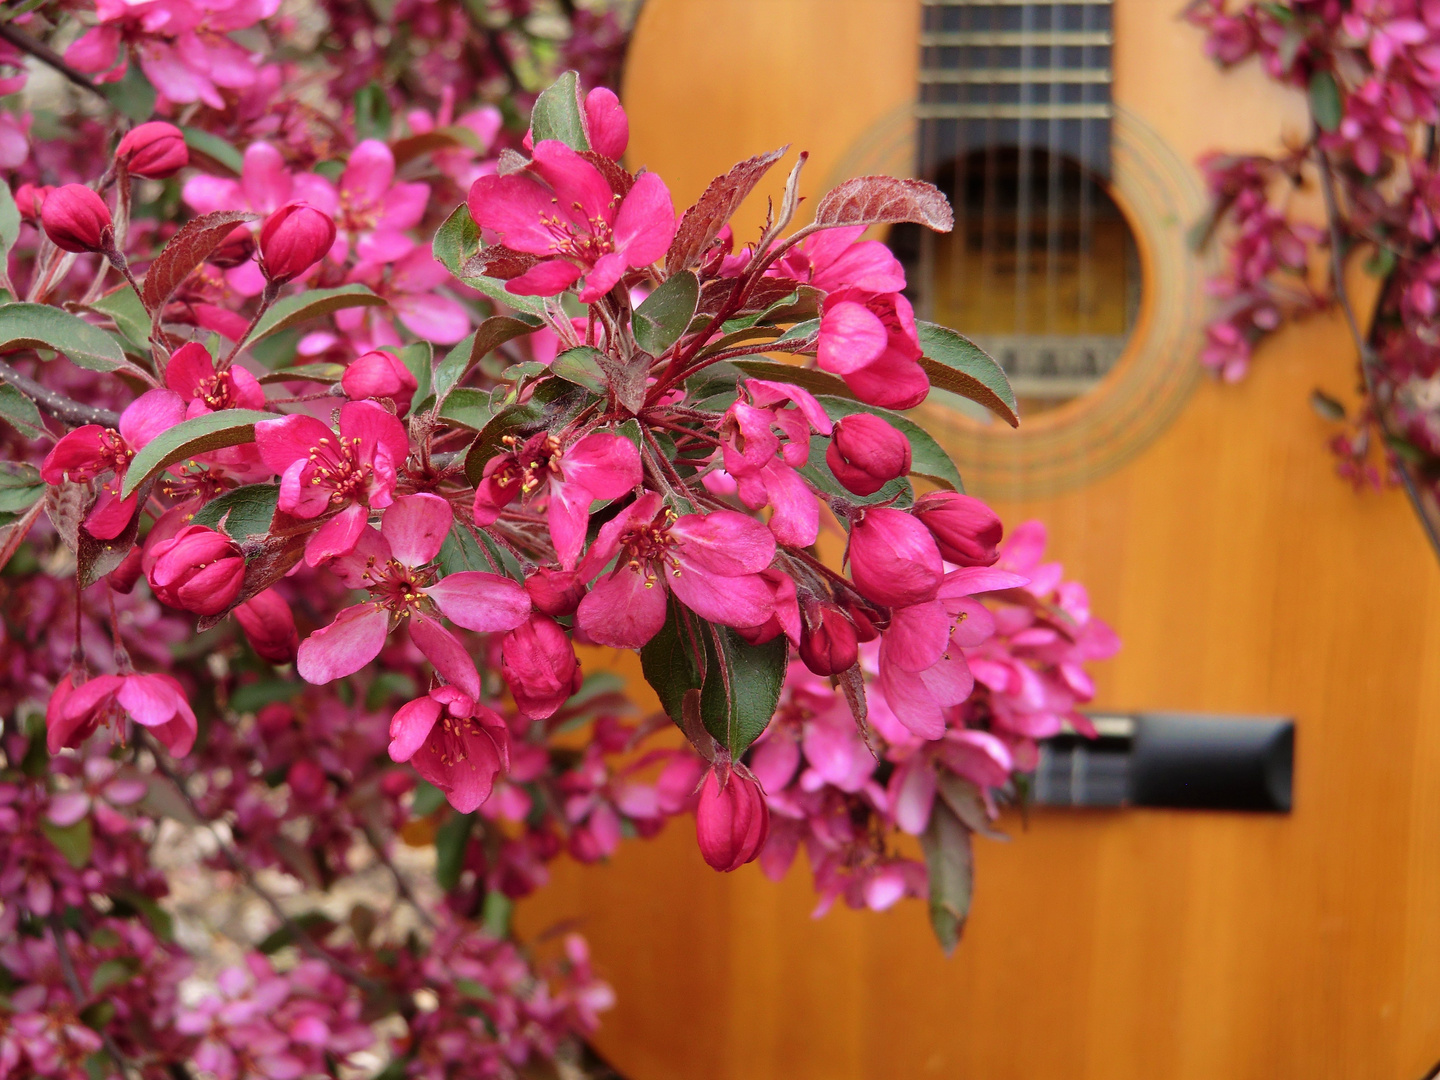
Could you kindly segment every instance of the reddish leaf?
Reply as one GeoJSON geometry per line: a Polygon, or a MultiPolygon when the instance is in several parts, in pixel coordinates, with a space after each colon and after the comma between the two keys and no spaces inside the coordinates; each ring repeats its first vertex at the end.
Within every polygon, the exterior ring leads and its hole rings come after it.
{"type": "Polygon", "coordinates": [[[623,198],[634,185],[635,179],[629,172],[611,158],[592,150],[580,151],[580,156],[592,164],[602,175],[613,192],[623,198]]]}
{"type": "Polygon", "coordinates": [[[18,520],[0,528],[0,570],[4,567],[14,555],[45,508],[45,500],[41,499],[36,501],[18,520]]]}
{"type": "MultiPolygon", "coordinates": [[[[795,294],[801,287],[799,282],[786,278],[762,277],[753,285],[740,308],[729,312],[727,317],[735,317],[746,314],[763,311],[795,294]]],[[[697,309],[697,314],[713,315],[725,309],[741,279],[736,278],[718,278],[705,283],[697,309]]]]}
{"type": "Polygon", "coordinates": [[[466,259],[462,267],[462,276],[469,278],[485,276],[501,280],[509,280],[522,275],[541,261],[538,256],[513,250],[500,244],[484,248],[477,254],[466,259]]]}
{"type": "Polygon", "coordinates": [[[502,176],[509,175],[522,170],[530,164],[530,160],[511,148],[505,148],[500,151],[497,161],[497,173],[502,176]]]}
{"type": "Polygon", "coordinates": [[[826,194],[816,208],[815,224],[828,227],[908,222],[924,225],[938,232],[949,232],[954,226],[953,212],[945,195],[933,185],[925,181],[881,176],[864,176],[845,181],[826,194]]]}
{"type": "Polygon", "coordinates": [[[150,265],[143,282],[143,300],[148,310],[153,311],[164,305],[177,288],[226,238],[236,225],[258,219],[258,215],[242,211],[216,211],[193,219],[180,228],[150,265]]]}
{"type": "Polygon", "coordinates": [[[699,199],[683,216],[666,257],[666,275],[672,275],[693,266],[713,241],[720,230],[765,174],[788,150],[787,146],[766,154],[758,155],[736,165],[724,175],[711,181],[699,199]]]}

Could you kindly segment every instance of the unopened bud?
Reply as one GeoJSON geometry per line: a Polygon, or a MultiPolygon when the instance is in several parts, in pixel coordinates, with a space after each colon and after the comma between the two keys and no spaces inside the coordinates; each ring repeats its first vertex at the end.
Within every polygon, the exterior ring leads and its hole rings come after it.
{"type": "Polygon", "coordinates": [[[408,410],[418,386],[416,378],[396,355],[377,350],[363,354],[350,363],[342,376],[341,385],[346,395],[353,400],[372,398],[391,398],[402,415],[408,410]]]}
{"type": "Polygon", "coordinates": [[[238,546],[230,538],[206,526],[190,525],[181,529],[172,537],[156,545],[152,552],[154,559],[147,576],[153,591],[162,602],[200,615],[216,615],[226,610],[239,594],[246,565],[238,546]]]}
{"type": "Polygon", "coordinates": [[[286,283],[302,275],[328,252],[336,237],[336,225],[330,216],[304,202],[291,202],[273,212],[265,221],[260,232],[259,242],[261,267],[269,281],[277,285],[286,283]]]}
{"type": "Polygon", "coordinates": [[[291,765],[286,776],[287,785],[300,806],[313,805],[321,799],[325,792],[327,780],[324,772],[318,764],[308,759],[301,759],[291,765]]]}
{"type": "Polygon", "coordinates": [[[935,599],[945,569],[936,542],[921,522],[908,513],[889,507],[869,507],[852,525],[848,552],[852,578],[856,587],[865,598],[884,607],[907,606],[935,599]]]}
{"type": "Polygon", "coordinates": [[[41,213],[41,222],[46,235],[60,249],[75,253],[95,252],[103,249],[106,243],[106,234],[113,232],[113,223],[110,212],[103,199],[92,189],[80,184],[68,184],[55,189],[45,198],[41,213]]]}
{"type": "Polygon", "coordinates": [[[912,512],[931,532],[943,557],[953,563],[963,566],[990,566],[998,560],[998,546],[1003,536],[1003,525],[994,511],[980,499],[953,492],[933,492],[918,498],[912,512]]]}
{"type": "Polygon", "coordinates": [[[551,617],[561,617],[574,614],[586,592],[585,585],[576,571],[557,570],[541,567],[525,579],[524,585],[536,609],[551,617]]]}
{"type": "Polygon", "coordinates": [[[858,640],[855,627],[842,611],[832,604],[813,602],[806,607],[799,654],[806,667],[815,674],[824,677],[835,675],[847,670],[855,664],[858,653],[858,640]]]}
{"type": "Polygon", "coordinates": [[[249,227],[245,225],[237,225],[211,253],[205,261],[221,269],[230,269],[244,264],[252,258],[256,247],[254,238],[249,227]]]}
{"type": "Polygon", "coordinates": [[[276,665],[295,661],[299,640],[293,613],[288,604],[273,590],[267,589],[236,607],[233,613],[251,646],[260,657],[276,665]]]}
{"type": "Polygon", "coordinates": [[[14,198],[21,220],[35,225],[40,222],[42,208],[46,199],[54,190],[52,186],[23,183],[14,191],[14,198]]]}
{"type": "Polygon", "coordinates": [[[142,549],[138,546],[133,548],[121,563],[105,577],[110,587],[116,593],[130,594],[142,573],[142,549]]]}
{"type": "Polygon", "coordinates": [[[849,491],[861,497],[878,492],[890,480],[909,474],[911,467],[911,448],[909,440],[884,419],[868,413],[855,413],[841,418],[835,425],[830,443],[826,452],[826,461],[837,480],[849,491]]]}
{"type": "Polygon", "coordinates": [[[582,675],[569,635],[552,619],[543,615],[532,615],[528,621],[506,634],[502,642],[502,673],[519,710],[528,717],[540,719],[550,717],[581,685],[582,675]]]}
{"type": "Polygon", "coordinates": [[[160,120],[139,124],[122,138],[116,150],[116,160],[122,163],[130,174],[151,179],[164,179],[172,176],[189,163],[189,155],[182,131],[173,125],[160,120]]]}
{"type": "Polygon", "coordinates": [[[732,871],[756,858],[765,844],[769,831],[769,810],[758,783],[732,770],[722,791],[713,771],[705,776],[696,811],[697,839],[703,858],[712,868],[724,872],[732,871]]]}

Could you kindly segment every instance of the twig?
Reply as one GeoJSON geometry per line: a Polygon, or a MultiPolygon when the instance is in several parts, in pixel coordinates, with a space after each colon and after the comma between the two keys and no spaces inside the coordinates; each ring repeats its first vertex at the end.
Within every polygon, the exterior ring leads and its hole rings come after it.
{"type": "MultiPolygon", "coordinates": [[[[1344,280],[1344,266],[1343,237],[1340,225],[1338,200],[1333,170],[1327,153],[1317,142],[1315,148],[1321,179],[1329,233],[1332,263],[1333,290],[1359,354],[1361,372],[1367,393],[1374,404],[1376,418],[1385,430],[1384,404],[1378,395],[1372,370],[1376,362],[1369,340],[1362,332],[1344,280]]],[[[1440,559],[1440,528],[1427,512],[1422,496],[1406,463],[1402,459],[1398,464],[1398,471],[1407,495],[1436,556],[1440,559]]]]}
{"type": "MultiPolygon", "coordinates": [[[[50,930],[55,944],[63,976],[74,998],[77,1012],[81,1010],[81,1003],[89,998],[81,985],[65,939],[64,926],[57,914],[52,914],[49,919],[50,930]]],[[[122,1079],[130,1076],[127,1071],[128,1063],[108,1032],[101,1030],[100,1034],[104,1048],[115,1064],[122,1079]]]]}
{"type": "Polygon", "coordinates": [[[46,411],[58,419],[72,423],[85,424],[96,423],[111,427],[118,426],[120,416],[112,411],[82,404],[44,386],[14,369],[4,361],[0,361],[0,382],[9,384],[46,411]]]}
{"type": "Polygon", "coordinates": [[[22,51],[28,53],[59,72],[73,83],[95,94],[108,102],[109,100],[99,86],[87,76],[67,63],[62,56],[45,44],[30,37],[9,23],[0,23],[0,36],[22,51]]]}
{"type": "Polygon", "coordinates": [[[427,927],[432,931],[437,928],[433,919],[415,894],[410,884],[390,858],[382,840],[367,823],[363,828],[364,835],[377,857],[389,871],[394,881],[399,894],[416,912],[427,927]]]}
{"type": "Polygon", "coordinates": [[[276,897],[260,884],[253,871],[215,828],[215,823],[204,814],[189,792],[184,779],[164,759],[162,748],[142,730],[140,738],[150,741],[156,769],[174,785],[190,812],[210,831],[227,862],[253,892],[261,898],[289,933],[293,942],[304,951],[325,963],[344,978],[372,993],[385,990],[380,983],[322,948],[283,908],[276,897]]]}

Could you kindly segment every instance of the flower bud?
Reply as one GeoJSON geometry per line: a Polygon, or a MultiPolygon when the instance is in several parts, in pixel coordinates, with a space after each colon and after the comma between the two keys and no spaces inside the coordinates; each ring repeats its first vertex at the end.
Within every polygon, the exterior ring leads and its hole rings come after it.
{"type": "Polygon", "coordinates": [[[551,617],[561,617],[574,614],[586,591],[585,584],[577,572],[540,567],[525,580],[524,584],[536,609],[551,617]]]}
{"type": "Polygon", "coordinates": [[[237,544],[222,534],[205,526],[188,525],[152,549],[154,560],[147,576],[158,599],[168,605],[202,615],[216,615],[226,610],[239,594],[246,565],[237,544]]]}
{"type": "Polygon", "coordinates": [[[277,664],[292,663],[295,659],[299,642],[294,616],[288,604],[273,590],[265,590],[236,607],[233,614],[254,651],[265,660],[277,664]]]}
{"type": "Polygon", "coordinates": [[[881,628],[876,625],[876,615],[856,601],[850,600],[842,600],[841,605],[843,610],[848,615],[856,634],[857,640],[862,643],[872,641],[879,637],[881,628]]]}
{"type": "Polygon", "coordinates": [[[260,231],[259,242],[261,267],[267,279],[274,284],[284,284],[302,275],[328,252],[336,237],[336,225],[331,217],[306,203],[297,201],[286,204],[275,211],[266,219],[260,231]]]}
{"type": "Polygon", "coordinates": [[[799,654],[806,667],[816,675],[827,677],[848,670],[856,661],[858,653],[858,641],[855,627],[835,605],[812,602],[806,608],[799,654]]]}
{"type": "Polygon", "coordinates": [[[418,386],[416,378],[396,356],[387,352],[377,350],[363,354],[350,363],[341,379],[341,384],[347,396],[353,400],[369,398],[389,398],[393,400],[398,411],[403,414],[408,410],[418,386]]]}
{"type": "Polygon", "coordinates": [[[911,466],[911,447],[908,439],[882,418],[866,413],[858,413],[842,417],[835,425],[831,440],[826,452],[826,461],[835,477],[848,491],[860,496],[872,495],[891,480],[909,473],[911,466]]]}
{"type": "Polygon", "coordinates": [[[21,219],[32,224],[39,224],[43,204],[54,189],[48,185],[39,185],[24,183],[15,190],[14,197],[21,219]]]}
{"type": "Polygon", "coordinates": [[[998,546],[1003,536],[1003,526],[998,516],[980,499],[953,492],[934,492],[923,496],[916,501],[912,512],[930,530],[944,559],[962,566],[990,566],[998,560],[998,546]]]}
{"type": "Polygon", "coordinates": [[[105,244],[106,234],[114,229],[111,214],[103,199],[93,190],[81,184],[68,184],[55,189],[45,199],[41,211],[41,220],[44,231],[55,245],[65,251],[79,253],[100,251],[105,244]]]}
{"type": "Polygon", "coordinates": [[[531,718],[550,717],[581,686],[582,674],[568,635],[553,619],[543,615],[532,615],[528,621],[506,634],[502,642],[502,673],[520,711],[531,718]]]}
{"type": "Polygon", "coordinates": [[[863,596],[877,604],[889,607],[913,605],[935,599],[944,572],[941,556],[935,541],[919,520],[905,512],[888,507],[871,507],[851,526],[849,558],[854,584],[863,596]]]}
{"type": "Polygon", "coordinates": [[[324,796],[327,782],[325,773],[317,763],[308,759],[302,759],[293,763],[287,772],[286,781],[297,804],[302,807],[313,807],[324,796]]]}
{"type": "Polygon", "coordinates": [[[732,871],[756,858],[765,844],[769,831],[769,810],[758,783],[732,770],[722,791],[714,771],[706,774],[696,810],[697,839],[703,858],[712,868],[724,872],[732,871]]]}
{"type": "Polygon", "coordinates": [[[116,150],[116,160],[124,164],[129,174],[151,179],[164,179],[172,176],[189,163],[189,154],[182,132],[175,126],[162,121],[153,121],[138,125],[122,138],[116,150]]]}
{"type": "Polygon", "coordinates": [[[132,591],[142,572],[142,549],[136,545],[119,565],[105,577],[111,589],[117,593],[128,594],[132,591]]]}
{"type": "Polygon", "coordinates": [[[253,257],[256,245],[250,228],[245,225],[237,225],[211,253],[205,261],[221,269],[229,269],[245,264],[253,257]]]}

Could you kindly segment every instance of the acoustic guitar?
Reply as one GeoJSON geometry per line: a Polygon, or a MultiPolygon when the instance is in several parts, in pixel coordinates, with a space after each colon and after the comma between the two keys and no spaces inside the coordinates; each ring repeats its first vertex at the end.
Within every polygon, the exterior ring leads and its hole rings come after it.
{"type": "MultiPolygon", "coordinates": [[[[946,238],[890,233],[922,313],[981,339],[1007,364],[1023,402],[1020,429],[991,424],[934,395],[921,409],[944,435],[971,492],[991,500],[1008,523],[1042,518],[1058,556],[1125,641],[1121,655],[1098,669],[1099,707],[1294,716],[1297,726],[1293,813],[1269,815],[1170,810],[1037,808],[1001,820],[1013,841],[977,843],[977,895],[961,948],[947,961],[933,942],[922,903],[809,918],[813,897],[803,865],[776,887],[751,866],[729,876],[707,870],[682,824],[649,843],[626,845],[608,867],[565,866],[521,916],[526,931],[574,918],[619,995],[596,1044],[630,1080],[972,1077],[978,1080],[1264,1080],[1338,1078],[1419,1080],[1440,1053],[1440,572],[1400,492],[1357,494],[1335,476],[1307,396],[1316,385],[1343,398],[1355,379],[1355,356],[1339,317],[1317,317],[1264,345],[1246,382],[1222,386],[1195,363],[1206,309],[1205,262],[1185,242],[1205,203],[1193,163],[1206,149],[1264,150],[1305,129],[1304,105],[1249,68],[1221,74],[1203,55],[1200,34],[1179,20],[1182,1],[647,0],[638,20],[623,88],[633,130],[628,164],[659,171],[682,209],[733,162],[786,143],[811,151],[802,190],[812,199],[846,176],[882,172],[928,176],[953,196],[958,228],[946,238]]],[[[786,171],[781,167],[738,225],[757,225],[786,171]]]]}

